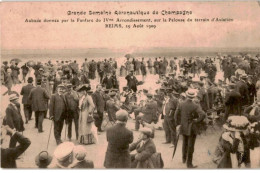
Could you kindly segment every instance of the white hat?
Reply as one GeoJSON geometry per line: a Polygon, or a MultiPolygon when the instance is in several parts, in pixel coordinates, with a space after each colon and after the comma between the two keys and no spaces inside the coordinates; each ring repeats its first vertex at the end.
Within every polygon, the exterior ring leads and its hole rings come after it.
{"type": "Polygon", "coordinates": [[[57,147],[54,152],[54,157],[59,161],[63,161],[67,158],[69,157],[72,152],[74,148],[75,145],[71,142],[64,142],[59,145],[57,147]]]}
{"type": "Polygon", "coordinates": [[[249,123],[248,119],[244,116],[234,115],[235,116],[230,116],[227,120],[225,124],[223,126],[226,130],[233,131],[242,131],[246,130],[250,123],[249,123]]]}
{"type": "Polygon", "coordinates": [[[15,94],[11,94],[9,97],[9,101],[12,101],[18,99],[20,98],[15,94]]]}
{"type": "Polygon", "coordinates": [[[188,89],[185,94],[187,94],[185,95],[189,98],[193,98],[196,97],[197,93],[195,89],[188,89]]]}

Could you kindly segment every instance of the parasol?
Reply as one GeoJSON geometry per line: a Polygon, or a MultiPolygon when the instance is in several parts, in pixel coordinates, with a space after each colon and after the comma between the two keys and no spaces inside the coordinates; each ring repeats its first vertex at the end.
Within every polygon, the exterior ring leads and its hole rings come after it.
{"type": "Polygon", "coordinates": [[[17,58],[13,59],[10,61],[10,63],[14,61],[16,63],[22,62],[22,60],[17,58]]]}
{"type": "Polygon", "coordinates": [[[135,58],[131,55],[133,54],[126,54],[125,57],[128,58],[135,58]]]}
{"type": "Polygon", "coordinates": [[[36,63],[33,61],[31,60],[27,62],[27,65],[31,67],[33,67],[36,63]]]}

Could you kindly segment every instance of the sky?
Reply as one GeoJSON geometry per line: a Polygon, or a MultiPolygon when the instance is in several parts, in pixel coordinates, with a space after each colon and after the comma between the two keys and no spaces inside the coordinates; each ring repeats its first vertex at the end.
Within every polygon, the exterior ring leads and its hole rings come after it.
{"type": "MultiPolygon", "coordinates": [[[[156,47],[236,47],[260,47],[260,5],[256,2],[63,2],[62,2],[2,2],[0,7],[1,25],[1,50],[29,49],[73,49],[96,48],[121,49],[129,52],[133,49],[156,47]],[[165,10],[183,10],[192,11],[192,15],[186,17],[170,15],[166,16],[159,15],[139,16],[141,18],[161,19],[162,18],[195,18],[233,18],[234,22],[208,22],[204,23],[200,22],[184,23],[158,23],[156,29],[114,29],[104,28],[104,23],[81,23],[77,22],[73,23],[25,23],[25,19],[65,19],[76,18],[79,16],[68,16],[66,11],[84,11],[88,12],[89,10],[96,11],[100,11],[104,10],[113,12],[114,10],[123,11],[132,11],[139,10],[152,12],[154,10],[160,11],[165,10]]],[[[80,18],[94,19],[107,17],[105,16],[93,16],[85,15],[80,18]]],[[[114,18],[128,18],[128,16],[108,16],[114,18]]]]}

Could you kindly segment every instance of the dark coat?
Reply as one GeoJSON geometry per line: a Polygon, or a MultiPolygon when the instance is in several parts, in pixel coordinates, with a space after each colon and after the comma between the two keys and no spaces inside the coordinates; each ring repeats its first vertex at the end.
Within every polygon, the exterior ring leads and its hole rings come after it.
{"type": "Polygon", "coordinates": [[[127,84],[128,88],[133,90],[135,93],[137,90],[137,85],[138,81],[135,76],[132,76],[132,77],[129,75],[128,75],[124,78],[127,80],[127,84]]]}
{"type": "Polygon", "coordinates": [[[39,86],[36,86],[38,87],[32,89],[29,95],[29,99],[31,100],[32,106],[32,110],[35,111],[47,111],[48,107],[48,101],[50,98],[49,94],[48,94],[47,90],[39,86]]]}
{"type": "Polygon", "coordinates": [[[104,94],[100,92],[95,91],[92,95],[92,98],[96,108],[98,112],[104,112],[106,102],[104,96],[104,94]]]}
{"type": "Polygon", "coordinates": [[[146,162],[155,152],[156,154],[156,147],[152,139],[148,139],[148,141],[144,144],[141,147],[141,143],[142,141],[140,140],[136,142],[131,144],[129,150],[130,148],[130,151],[136,150],[138,152],[135,154],[135,158],[134,162],[139,162],[139,168],[147,168],[146,162]]]}
{"type": "Polygon", "coordinates": [[[237,91],[233,90],[234,91],[231,91],[226,94],[225,103],[225,115],[228,116],[229,114],[240,115],[241,113],[241,98],[242,100],[241,96],[237,91]]]}
{"type": "Polygon", "coordinates": [[[13,135],[14,140],[18,141],[19,145],[14,148],[5,148],[7,149],[1,148],[1,168],[16,168],[16,159],[29,147],[31,143],[29,139],[24,137],[24,136],[16,132],[13,135]]]}
{"type": "Polygon", "coordinates": [[[94,164],[93,161],[88,160],[84,160],[82,161],[81,161],[71,167],[72,168],[77,168],[75,169],[80,168],[94,168],[94,164]]]}
{"type": "Polygon", "coordinates": [[[199,133],[197,125],[204,120],[204,119],[206,115],[204,111],[202,110],[200,106],[194,103],[191,100],[187,100],[179,104],[175,112],[175,115],[174,115],[176,126],[181,125],[181,133],[184,135],[191,136],[189,135],[195,134],[195,135],[199,133]]]}
{"type": "Polygon", "coordinates": [[[19,94],[23,95],[22,102],[24,105],[31,105],[31,100],[29,99],[29,95],[32,89],[35,88],[32,84],[28,84],[28,85],[22,87],[21,93],[19,94]]]}
{"type": "Polygon", "coordinates": [[[115,113],[116,115],[116,113],[120,108],[115,102],[113,99],[111,99],[107,101],[106,104],[106,110],[108,114],[108,116],[110,121],[115,121],[116,119],[115,113]]]}
{"type": "Polygon", "coordinates": [[[21,132],[25,130],[24,127],[24,125],[22,117],[20,112],[20,108],[18,108],[18,107],[11,104],[10,103],[6,109],[5,123],[5,125],[7,125],[12,129],[16,128],[16,131],[21,132]]]}
{"type": "Polygon", "coordinates": [[[108,144],[108,145],[105,158],[104,165],[107,168],[130,168],[131,161],[130,158],[129,150],[129,146],[133,141],[133,132],[127,129],[124,125],[120,124],[116,124],[116,125],[108,129],[106,133],[108,144]]]}
{"type": "Polygon", "coordinates": [[[65,94],[65,98],[67,105],[67,110],[73,111],[77,111],[78,110],[79,102],[79,98],[77,92],[73,90],[74,91],[68,92],[65,94]]]}
{"type": "Polygon", "coordinates": [[[237,90],[240,94],[242,98],[241,102],[242,106],[249,104],[249,94],[248,87],[246,83],[247,82],[242,81],[238,81],[236,85],[237,85],[237,90]]]}
{"type": "Polygon", "coordinates": [[[144,114],[142,119],[146,122],[148,123],[152,123],[155,120],[157,120],[157,102],[153,100],[149,100],[151,101],[148,101],[144,107],[143,107],[141,112],[144,114]]]}
{"type": "MultiPolygon", "coordinates": [[[[65,101],[65,99],[63,95],[61,95],[60,97],[58,93],[51,95],[49,110],[50,117],[54,117],[55,122],[56,121],[59,121],[62,115],[64,115],[66,112],[67,107],[65,101]]],[[[64,118],[63,116],[62,118],[64,118]]]]}
{"type": "Polygon", "coordinates": [[[174,120],[174,114],[177,108],[178,102],[179,101],[175,98],[170,98],[167,104],[166,102],[163,106],[163,112],[165,108],[165,117],[168,116],[166,117],[170,120],[174,120]]]}

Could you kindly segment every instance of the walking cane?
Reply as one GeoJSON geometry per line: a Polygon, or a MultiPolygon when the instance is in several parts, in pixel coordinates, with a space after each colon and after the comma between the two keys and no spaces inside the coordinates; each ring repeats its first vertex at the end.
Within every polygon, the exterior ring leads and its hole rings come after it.
{"type": "Polygon", "coordinates": [[[51,119],[51,126],[48,139],[47,145],[47,149],[48,151],[48,147],[51,133],[53,124],[53,121],[51,119]]]}
{"type": "Polygon", "coordinates": [[[67,128],[67,123],[65,121],[65,140],[66,140],[67,128]]]}

